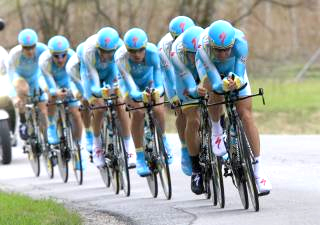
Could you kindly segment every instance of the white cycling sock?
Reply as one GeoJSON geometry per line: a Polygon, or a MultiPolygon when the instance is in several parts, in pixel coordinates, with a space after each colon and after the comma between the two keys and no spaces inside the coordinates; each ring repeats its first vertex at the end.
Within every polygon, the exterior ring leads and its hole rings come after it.
{"type": "Polygon", "coordinates": [[[131,154],[135,153],[135,146],[133,141],[132,136],[128,136],[130,137],[125,137],[123,138],[125,147],[128,154],[129,153],[133,153],[131,154]]]}
{"type": "Polygon", "coordinates": [[[261,156],[257,156],[259,157],[255,157],[254,172],[255,177],[259,177],[261,172],[262,172],[261,169],[261,156]]]}
{"type": "Polygon", "coordinates": [[[218,122],[212,121],[212,134],[216,136],[219,135],[221,135],[223,132],[223,130],[220,123],[220,119],[218,122]]]}
{"type": "Polygon", "coordinates": [[[102,141],[100,135],[98,137],[94,136],[93,141],[94,145],[100,147],[102,146],[102,141]]]}

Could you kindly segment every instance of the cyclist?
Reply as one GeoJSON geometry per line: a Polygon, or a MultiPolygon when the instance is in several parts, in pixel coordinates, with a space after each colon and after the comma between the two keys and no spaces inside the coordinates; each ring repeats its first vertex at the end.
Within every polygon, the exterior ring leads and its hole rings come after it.
{"type": "MultiPolygon", "coordinates": [[[[164,93],[163,80],[161,75],[160,62],[158,50],[154,44],[148,42],[147,34],[141,28],[133,28],[126,32],[124,39],[125,45],[118,49],[115,54],[115,59],[129,94],[126,99],[127,104],[137,108],[143,104],[138,101],[148,102],[152,96],[153,102],[162,102],[164,93]],[[153,89],[152,93],[148,93],[147,89],[153,89]]],[[[145,176],[151,174],[145,160],[143,145],[144,119],[144,110],[135,110],[132,114],[132,120],[131,129],[136,149],[137,159],[136,163],[137,173],[141,176],[145,176]]],[[[160,105],[153,108],[155,114],[160,124],[162,131],[165,132],[164,105],[160,105]]],[[[171,159],[172,157],[172,152],[168,144],[165,133],[163,133],[163,139],[166,150],[171,159]]]]}
{"type": "MultiPolygon", "coordinates": [[[[112,93],[118,96],[117,102],[120,103],[125,102],[121,96],[120,86],[118,82],[119,72],[118,68],[114,60],[114,54],[117,48],[123,45],[123,41],[119,38],[118,32],[113,28],[109,27],[101,28],[98,33],[88,38],[84,44],[83,52],[82,56],[85,73],[84,79],[85,97],[92,104],[96,106],[101,106],[105,105],[103,98],[107,98],[112,93]]],[[[130,168],[135,165],[135,146],[130,131],[130,121],[128,112],[124,111],[126,106],[122,105],[117,107],[117,113],[120,120],[125,147],[128,154],[128,164],[130,168]]],[[[101,129],[104,110],[94,110],[92,123],[94,136],[93,145],[93,160],[96,166],[100,167],[105,165],[105,161],[102,149],[101,129]]]]}
{"type": "MultiPolygon", "coordinates": [[[[210,101],[220,101],[224,98],[214,93],[210,90],[224,91],[235,90],[247,82],[247,86],[239,92],[239,96],[246,96],[251,94],[250,86],[246,70],[246,64],[248,53],[248,46],[247,41],[243,32],[235,28],[228,22],[224,20],[219,20],[212,23],[208,29],[203,34],[200,41],[200,46],[197,53],[196,59],[197,63],[197,67],[205,88],[210,91],[210,101]]],[[[252,102],[251,97],[242,101],[236,103],[237,110],[243,123],[251,146],[255,157],[254,172],[258,189],[260,193],[268,193],[271,189],[271,184],[269,180],[266,176],[261,167],[260,146],[259,134],[252,114],[252,102]]],[[[222,106],[216,106],[211,118],[218,123],[222,110],[222,106]]],[[[222,130],[218,129],[214,130],[216,135],[222,134],[222,130]]]]}
{"type": "MultiPolygon", "coordinates": [[[[47,50],[47,46],[45,44],[38,42],[38,38],[37,33],[33,30],[28,28],[21,31],[18,36],[18,40],[19,44],[10,50],[9,54],[8,63],[8,72],[10,80],[13,85],[17,95],[14,100],[16,107],[18,108],[20,120],[19,130],[20,138],[27,141],[28,137],[25,113],[25,105],[28,95],[33,95],[36,91],[38,95],[40,87],[44,92],[46,88],[43,76],[40,69],[38,65],[39,58],[42,53],[47,50]]],[[[40,101],[38,104],[40,110],[43,118],[47,118],[47,109],[46,105],[47,95],[43,92],[40,97],[40,101]]],[[[41,130],[43,131],[46,129],[47,123],[45,120],[42,124],[41,130]]]]}
{"type": "Polygon", "coordinates": [[[66,64],[66,72],[68,73],[76,87],[77,88],[73,94],[73,96],[81,101],[81,103],[85,108],[85,109],[81,111],[81,115],[83,124],[85,129],[86,149],[92,155],[93,134],[91,126],[91,119],[90,112],[88,108],[89,104],[88,100],[85,99],[84,96],[83,80],[81,78],[81,57],[83,50],[84,42],[83,42],[78,45],[78,46],[76,50],[76,54],[73,54],[66,64]]]}
{"type": "MultiPolygon", "coordinates": [[[[48,50],[43,53],[40,57],[39,61],[39,65],[45,78],[48,87],[49,97],[49,102],[54,102],[58,99],[65,99],[70,100],[69,105],[73,120],[74,124],[73,135],[76,142],[80,143],[82,131],[82,126],[80,113],[78,109],[79,102],[75,100],[71,93],[72,89],[74,93],[76,88],[70,77],[67,73],[65,68],[67,62],[75,52],[70,48],[69,42],[64,36],[58,35],[51,38],[48,43],[48,50]]],[[[56,105],[53,104],[48,106],[48,117],[49,125],[47,130],[48,140],[49,144],[56,145],[54,144],[59,144],[60,140],[57,134],[56,119],[55,112],[56,114],[56,105]]]]}
{"type": "MultiPolygon", "coordinates": [[[[177,16],[170,21],[169,26],[169,32],[162,38],[158,44],[161,66],[162,73],[164,78],[164,82],[166,94],[171,103],[171,104],[175,105],[179,104],[179,99],[175,92],[175,75],[174,70],[172,64],[170,60],[170,53],[172,44],[180,34],[190,27],[194,26],[194,22],[189,17],[183,16],[177,16]],[[168,86],[173,87],[168,89],[168,86]]],[[[182,148],[181,149],[181,166],[182,170],[186,175],[191,176],[192,171],[191,168],[191,162],[187,147],[185,141],[185,137],[184,133],[186,120],[180,110],[176,110],[176,125],[180,140],[182,148]]]]}
{"type": "Polygon", "coordinates": [[[195,56],[197,49],[197,45],[200,34],[203,32],[203,28],[197,26],[193,26],[180,35],[172,45],[171,54],[170,54],[172,63],[174,67],[176,76],[175,75],[176,86],[174,92],[179,97],[179,101],[182,105],[182,113],[186,120],[185,129],[185,138],[192,164],[191,187],[192,192],[196,194],[202,194],[204,190],[203,183],[203,179],[199,162],[200,140],[198,133],[200,122],[200,116],[199,107],[195,105],[183,106],[184,104],[196,102],[198,101],[189,96],[198,97],[197,86],[200,81],[195,62],[195,56]]]}

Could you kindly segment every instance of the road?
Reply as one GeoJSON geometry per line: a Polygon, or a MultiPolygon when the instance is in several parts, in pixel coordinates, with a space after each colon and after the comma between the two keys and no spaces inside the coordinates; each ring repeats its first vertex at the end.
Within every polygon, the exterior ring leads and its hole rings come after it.
{"type": "Polygon", "coordinates": [[[283,225],[320,224],[318,217],[320,210],[320,136],[285,136],[261,135],[261,142],[263,153],[263,164],[272,182],[273,190],[269,196],[260,197],[260,211],[255,213],[251,207],[247,210],[243,210],[238,194],[231,182],[230,178],[225,179],[226,205],[223,210],[213,206],[211,200],[205,200],[204,195],[196,196],[190,191],[190,178],[182,174],[180,167],[179,145],[176,135],[170,135],[170,141],[178,149],[174,152],[175,160],[171,168],[173,187],[173,196],[171,200],[166,200],[160,188],[158,199],[152,198],[147,185],[146,179],[138,177],[134,170],[130,170],[131,180],[131,197],[125,197],[123,193],[114,196],[112,189],[105,188],[97,169],[91,164],[87,166],[84,183],[81,187],[76,184],[73,174],[70,174],[69,182],[65,184],[60,178],[57,167],[55,170],[55,179],[47,179],[43,166],[40,177],[35,178],[26,157],[22,152],[21,147],[14,149],[12,164],[8,166],[0,165],[0,189],[25,193],[36,198],[51,197],[63,202],[69,207],[74,208],[84,215],[87,219],[86,224],[99,224],[94,221],[97,217],[101,223],[128,224],[155,224],[159,225],[166,224],[209,224],[222,225],[226,224],[248,225],[252,224],[257,225],[283,225]]]}

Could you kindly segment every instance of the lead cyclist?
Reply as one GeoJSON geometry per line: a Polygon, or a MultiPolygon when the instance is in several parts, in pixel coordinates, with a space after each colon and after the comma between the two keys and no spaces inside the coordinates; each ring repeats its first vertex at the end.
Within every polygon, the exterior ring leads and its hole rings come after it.
{"type": "MultiPolygon", "coordinates": [[[[212,93],[212,90],[223,91],[228,91],[237,89],[247,82],[247,86],[238,93],[240,97],[251,95],[251,89],[246,70],[246,64],[248,53],[248,46],[246,38],[243,32],[235,28],[228,22],[224,20],[219,20],[214,22],[202,33],[196,56],[196,63],[203,85],[209,92],[209,102],[218,102],[223,100],[223,96],[212,93]]],[[[255,158],[254,173],[259,193],[268,194],[272,188],[270,182],[262,168],[260,152],[260,142],[258,130],[256,126],[252,112],[252,98],[236,102],[236,107],[244,126],[251,147],[255,158]]],[[[220,116],[222,112],[222,105],[218,106],[210,107],[211,114],[213,122],[213,128],[218,124],[220,116]]],[[[222,133],[222,129],[213,129],[217,139],[222,133]]]]}

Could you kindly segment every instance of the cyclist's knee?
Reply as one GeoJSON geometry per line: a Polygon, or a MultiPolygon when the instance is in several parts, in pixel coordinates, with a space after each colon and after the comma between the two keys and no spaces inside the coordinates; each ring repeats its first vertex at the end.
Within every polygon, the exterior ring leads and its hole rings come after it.
{"type": "Polygon", "coordinates": [[[132,112],[134,119],[135,120],[139,120],[139,121],[144,119],[145,113],[143,109],[138,109],[140,110],[136,110],[132,112]]]}

